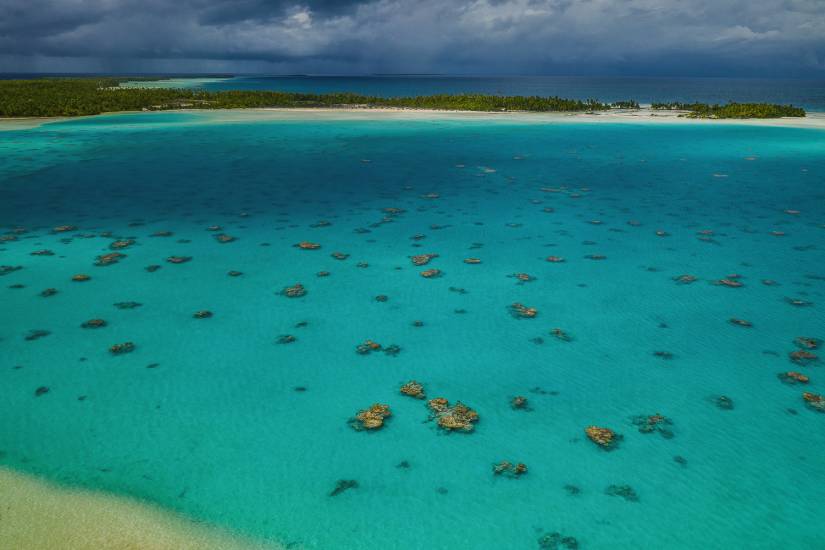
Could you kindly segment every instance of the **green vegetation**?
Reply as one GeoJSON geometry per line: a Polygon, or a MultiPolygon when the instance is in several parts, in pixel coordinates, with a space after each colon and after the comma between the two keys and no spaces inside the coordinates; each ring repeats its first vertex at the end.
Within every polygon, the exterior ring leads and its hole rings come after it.
{"type": "Polygon", "coordinates": [[[639,103],[634,100],[626,100],[624,101],[618,101],[611,103],[611,108],[620,109],[639,109],[640,107],[639,103]]]}
{"type": "MultiPolygon", "coordinates": [[[[334,107],[395,108],[474,111],[575,112],[605,111],[612,108],[625,109],[639,109],[638,101],[630,100],[606,104],[593,99],[583,101],[556,97],[499,96],[475,94],[443,95],[391,98],[372,97],[349,93],[311,94],[268,91],[208,91],[193,89],[120,87],[120,82],[139,80],[134,78],[46,78],[29,80],[0,80],[0,117],[47,117],[92,115],[108,112],[183,109],[223,109],[272,107],[291,108],[334,107]]],[[[711,105],[696,103],[656,103],[652,109],[674,109],[690,111],[686,116],[700,118],[770,118],[786,116],[805,117],[805,110],[796,107],[766,104],[743,104],[711,105]]],[[[143,77],[142,80],[163,80],[143,77]]]]}
{"type": "Polygon", "coordinates": [[[655,110],[680,110],[689,111],[685,116],[689,118],[734,118],[738,119],[755,118],[803,117],[807,114],[804,109],[790,105],[784,105],[760,103],[731,103],[723,105],[716,104],[712,105],[699,103],[684,103],[674,102],[672,103],[654,103],[650,106],[655,110]]]}
{"type": "Polygon", "coordinates": [[[607,110],[610,106],[594,100],[581,101],[551,97],[492,96],[471,94],[463,95],[440,95],[393,98],[371,97],[348,93],[316,94],[290,93],[270,91],[211,91],[163,88],[119,88],[119,83],[128,79],[100,78],[88,79],[48,79],[0,81],[0,117],[36,117],[92,115],[106,112],[181,109],[214,109],[284,107],[288,108],[360,106],[450,110],[561,112],[607,110]]]}

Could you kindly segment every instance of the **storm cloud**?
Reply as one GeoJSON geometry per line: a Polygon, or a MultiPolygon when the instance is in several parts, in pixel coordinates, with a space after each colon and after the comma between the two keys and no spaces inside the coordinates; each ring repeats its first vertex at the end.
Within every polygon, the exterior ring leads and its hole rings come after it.
{"type": "Polygon", "coordinates": [[[759,76],[825,76],[825,2],[819,0],[752,1],[748,0],[328,0],[84,0],[0,0],[0,70],[12,72],[52,71],[341,73],[580,74],[742,75],[759,76]]]}

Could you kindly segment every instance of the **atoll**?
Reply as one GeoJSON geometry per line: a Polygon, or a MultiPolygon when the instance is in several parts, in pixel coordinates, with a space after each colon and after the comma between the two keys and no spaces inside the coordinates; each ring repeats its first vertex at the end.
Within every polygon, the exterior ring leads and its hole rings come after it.
{"type": "Polygon", "coordinates": [[[71,280],[75,282],[85,282],[91,280],[90,276],[86,274],[77,274],[73,276],[72,275],[71,280]]]}
{"type": "Polygon", "coordinates": [[[101,328],[106,326],[107,322],[102,319],[97,318],[88,320],[81,324],[81,327],[85,329],[101,328]]]}
{"type": "Polygon", "coordinates": [[[302,241],[292,246],[305,250],[313,250],[320,249],[322,245],[307,241],[302,241]]]}
{"type": "Polygon", "coordinates": [[[442,272],[438,269],[429,269],[420,273],[421,276],[425,278],[436,278],[441,276],[442,272]]]}

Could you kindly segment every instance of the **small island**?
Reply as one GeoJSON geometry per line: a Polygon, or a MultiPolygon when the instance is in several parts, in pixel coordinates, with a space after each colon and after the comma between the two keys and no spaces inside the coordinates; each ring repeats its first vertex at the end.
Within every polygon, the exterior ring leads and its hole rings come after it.
{"type": "MultiPolygon", "coordinates": [[[[634,100],[605,103],[595,99],[584,100],[534,96],[506,96],[475,94],[444,94],[407,97],[376,97],[344,92],[321,94],[252,90],[211,91],[158,86],[146,87],[135,86],[123,87],[121,83],[139,80],[164,81],[162,78],[102,78],[49,78],[22,80],[0,80],[0,118],[45,117],[71,117],[130,111],[197,110],[275,108],[339,108],[437,110],[449,111],[557,113],[595,113],[616,110],[639,110],[641,105],[634,100]]],[[[653,103],[651,110],[680,111],[679,116],[690,118],[731,119],[798,117],[806,116],[805,110],[796,106],[761,103],[729,103],[724,105],[695,103],[653,103]]]]}

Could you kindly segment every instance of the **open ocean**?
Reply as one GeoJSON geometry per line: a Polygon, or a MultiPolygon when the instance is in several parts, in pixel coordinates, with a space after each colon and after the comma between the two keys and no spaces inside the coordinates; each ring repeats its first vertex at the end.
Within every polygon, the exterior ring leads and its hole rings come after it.
{"type": "MultiPolygon", "coordinates": [[[[802,392],[825,393],[823,361],[800,357],[796,337],[825,339],[825,131],[738,125],[551,122],[435,116],[430,120],[227,120],[222,112],[169,112],[92,117],[0,133],[0,266],[0,336],[0,464],[61,483],[135,497],[256,539],[306,549],[825,549],[825,414],[804,402],[802,392]],[[428,396],[463,402],[479,413],[472,433],[448,433],[431,419],[426,401],[399,394],[401,383],[421,381],[428,396]],[[375,402],[389,405],[393,414],[379,431],[357,431],[347,422],[375,402]],[[617,444],[609,451],[588,440],[584,429],[593,425],[614,429],[617,444]],[[493,475],[493,465],[504,460],[528,465],[522,476],[493,475]],[[94,262],[125,240],[120,261],[101,267],[94,262]],[[658,414],[667,418],[645,434],[633,420],[658,414]],[[512,315],[514,302],[538,310],[534,317],[512,315]],[[383,347],[366,355],[355,349],[369,338],[383,347]],[[289,298],[280,292],[300,282],[306,295],[289,298]],[[438,254],[425,266],[412,265],[411,255],[438,254]],[[806,385],[781,377],[790,370],[810,377],[806,385]],[[133,342],[134,351],[115,355],[110,345],[133,342]],[[106,327],[81,328],[90,319],[103,319],[106,327]],[[515,396],[527,397],[527,407],[512,408],[515,396]],[[293,246],[304,241],[321,245],[312,251],[293,246]]],[[[421,93],[418,78],[353,89],[364,93],[421,93]]],[[[823,106],[822,87],[792,97],[798,105],[823,106]]],[[[584,96],[649,99],[624,88],[603,93],[593,87],[584,96]]],[[[728,96],[721,87],[708,95],[684,91],[687,100],[728,96]]],[[[298,80],[280,79],[278,89],[299,89],[298,80]]],[[[523,93],[503,81],[497,92],[523,93]]]]}
{"type": "MultiPolygon", "coordinates": [[[[608,102],[633,99],[645,104],[656,102],[702,102],[706,103],[751,102],[765,102],[796,105],[812,111],[825,111],[825,80],[787,79],[624,77],[533,76],[511,77],[416,75],[354,76],[266,76],[254,75],[225,78],[177,80],[179,85],[213,91],[228,90],[272,90],[288,92],[315,93],[349,92],[384,97],[471,93],[501,95],[540,96],[555,96],[583,100],[593,98],[608,102]]],[[[157,86],[165,86],[164,81],[157,81],[157,86]]]]}

